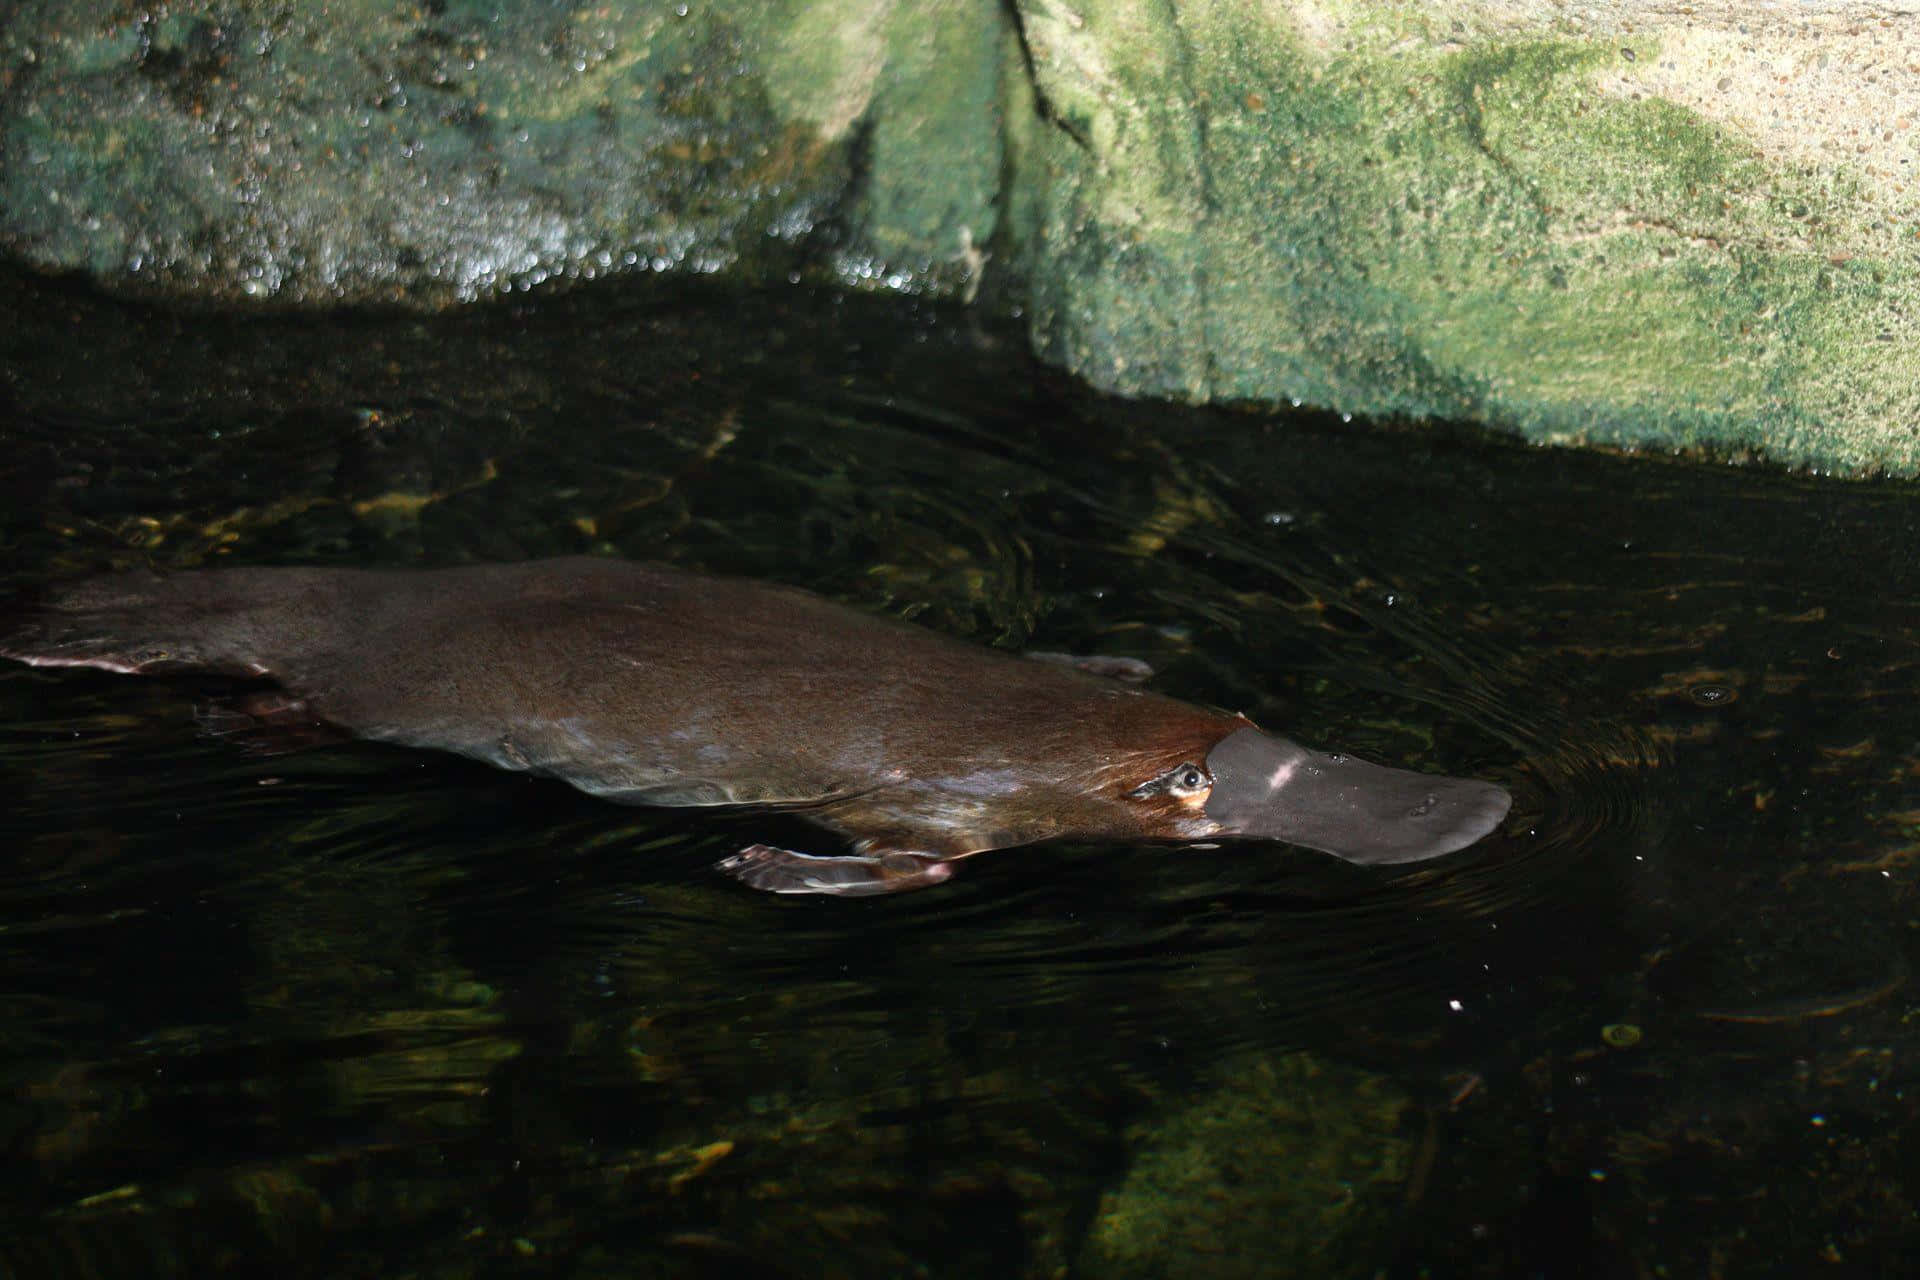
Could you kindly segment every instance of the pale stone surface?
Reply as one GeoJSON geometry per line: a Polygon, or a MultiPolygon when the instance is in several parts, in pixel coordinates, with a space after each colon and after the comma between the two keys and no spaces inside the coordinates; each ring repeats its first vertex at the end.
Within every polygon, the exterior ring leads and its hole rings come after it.
{"type": "Polygon", "coordinates": [[[1628,56],[1595,74],[1599,91],[1623,99],[1663,98],[1737,132],[1770,159],[1796,162],[1855,178],[1869,201],[1905,201],[1920,195],[1920,135],[1920,23],[1909,8],[1845,0],[1711,0],[1683,5],[1657,0],[1607,0],[1598,4],[1545,0],[1530,4],[1437,0],[1433,3],[1341,4],[1300,0],[1289,7],[1303,40],[1324,56],[1403,43],[1463,47],[1470,41],[1558,38],[1617,41],[1628,56]]]}

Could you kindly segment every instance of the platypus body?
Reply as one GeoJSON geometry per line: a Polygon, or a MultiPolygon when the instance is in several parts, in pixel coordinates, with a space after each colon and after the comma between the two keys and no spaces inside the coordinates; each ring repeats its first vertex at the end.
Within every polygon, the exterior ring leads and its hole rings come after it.
{"type": "Polygon", "coordinates": [[[946,880],[958,858],[1057,837],[1192,841],[1247,836],[1287,841],[1364,864],[1414,862],[1462,849],[1495,829],[1510,808],[1508,792],[1490,783],[1390,769],[1267,735],[1242,716],[1208,710],[1067,667],[976,646],[792,589],[610,559],[571,559],[422,571],[246,568],[92,578],[55,594],[0,643],[0,653],[39,666],[85,666],[130,673],[205,671],[270,680],[282,690],[272,714],[323,722],[372,740],[453,751],[503,768],[554,777],[614,802],[672,806],[784,806],[851,842],[852,854],[820,857],[756,844],[717,865],[746,884],[773,892],[863,895],[920,887],[946,880]]]}

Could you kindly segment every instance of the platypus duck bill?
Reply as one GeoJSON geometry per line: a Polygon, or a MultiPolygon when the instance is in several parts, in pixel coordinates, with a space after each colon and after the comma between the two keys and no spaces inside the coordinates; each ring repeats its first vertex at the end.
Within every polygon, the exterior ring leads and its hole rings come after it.
{"type": "Polygon", "coordinates": [[[1212,748],[1205,761],[1213,782],[1203,812],[1229,835],[1278,840],[1319,850],[1359,864],[1396,864],[1434,858],[1467,847],[1493,831],[1507,815],[1512,799],[1505,789],[1489,783],[1388,768],[1341,754],[1318,752],[1249,727],[1231,733],[1212,748]]]}

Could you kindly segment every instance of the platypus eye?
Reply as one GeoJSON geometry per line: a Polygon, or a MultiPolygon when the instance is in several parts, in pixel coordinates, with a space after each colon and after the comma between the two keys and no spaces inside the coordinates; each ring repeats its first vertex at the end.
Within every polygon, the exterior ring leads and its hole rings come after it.
{"type": "Polygon", "coordinates": [[[1167,794],[1182,797],[1203,793],[1211,789],[1212,780],[1203,768],[1188,761],[1174,768],[1129,792],[1129,797],[1144,798],[1160,794],[1167,794]]]}

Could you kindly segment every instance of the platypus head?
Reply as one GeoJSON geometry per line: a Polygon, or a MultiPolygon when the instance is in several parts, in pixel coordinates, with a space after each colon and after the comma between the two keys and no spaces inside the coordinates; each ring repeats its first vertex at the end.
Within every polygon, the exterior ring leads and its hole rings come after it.
{"type": "Polygon", "coordinates": [[[1273,839],[1312,848],[1358,864],[1392,864],[1424,860],[1463,849],[1490,833],[1506,817],[1512,798],[1500,785],[1382,767],[1344,754],[1318,752],[1248,726],[1234,730],[1209,748],[1202,759],[1185,760],[1126,793],[1129,800],[1165,812],[1160,825],[1187,837],[1203,828],[1213,835],[1273,839]]]}

